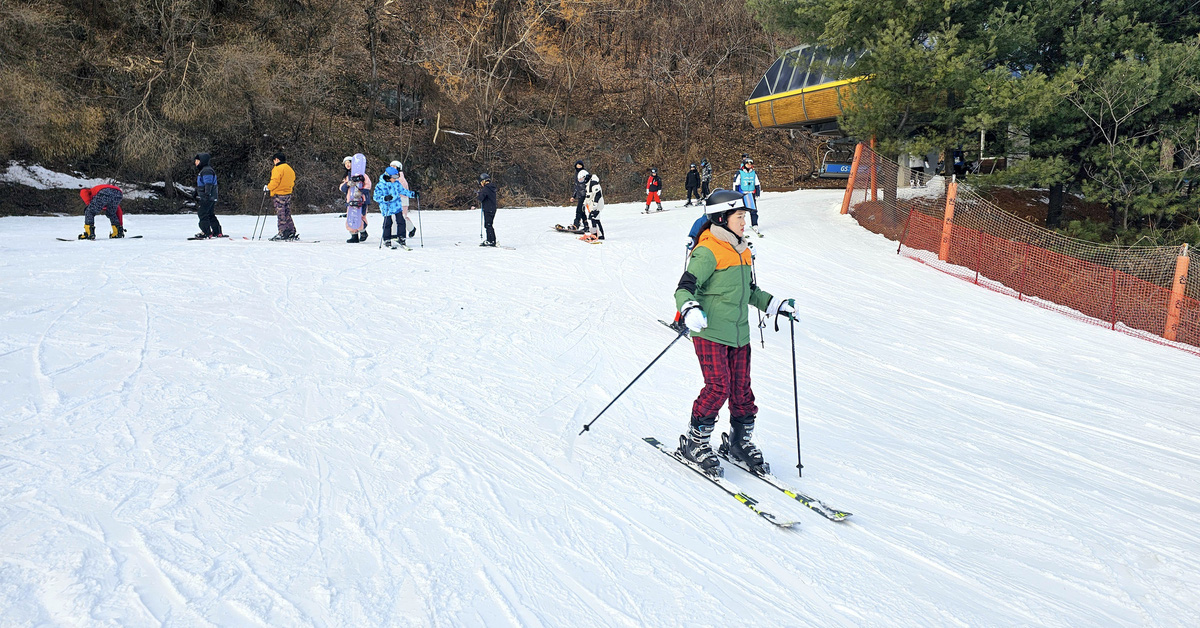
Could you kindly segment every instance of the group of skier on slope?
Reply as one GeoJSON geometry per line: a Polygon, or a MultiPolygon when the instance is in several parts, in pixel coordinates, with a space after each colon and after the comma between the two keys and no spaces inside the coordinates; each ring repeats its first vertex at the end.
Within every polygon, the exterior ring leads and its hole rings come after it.
{"type": "MultiPolygon", "coordinates": [[[[693,163],[688,174],[688,205],[692,204],[693,189],[699,187],[698,200],[704,200],[705,214],[694,223],[688,238],[689,258],[674,294],[680,334],[689,331],[705,384],[692,406],[688,428],[679,440],[679,453],[709,474],[720,474],[720,461],[710,445],[719,411],[728,401],[731,431],[724,435],[717,451],[757,472],[769,471],[760,449],[752,441],[757,412],[750,376],[751,350],[748,305],[752,305],[769,316],[795,317],[795,300],[776,297],[758,287],[753,268],[753,254],[746,237],[747,215],[754,231],[758,233],[756,200],[762,189],[749,155],[743,155],[742,165],[734,179],[734,190],[707,190],[712,168],[702,159],[700,171],[693,163]]],[[[417,195],[409,187],[400,162],[392,161],[373,188],[362,153],[344,158],[346,173],[340,186],[347,206],[346,229],[352,234],[348,242],[361,242],[367,239],[367,198],[377,202],[384,217],[384,241],[405,244],[409,200],[417,195]]],[[[578,201],[574,226],[603,241],[605,232],[599,218],[604,202],[599,177],[585,169],[582,159],[575,163],[576,184],[572,199],[578,201]]],[[[296,176],[283,153],[275,153],[270,181],[262,189],[271,196],[278,221],[278,233],[271,240],[295,240],[298,236],[289,209],[296,176]]],[[[80,191],[86,206],[83,239],[94,239],[94,216],[103,212],[111,222],[111,238],[124,238],[122,193],[116,186],[105,184],[80,191]]],[[[207,153],[196,154],[198,215],[201,232],[195,238],[223,237],[223,232],[213,209],[217,199],[217,181],[207,153]]],[[[477,199],[481,206],[486,237],[481,246],[497,246],[493,224],[497,202],[497,189],[489,174],[480,174],[477,199]]],[[[661,210],[661,181],[652,167],[647,183],[646,212],[654,200],[661,210]]]]}

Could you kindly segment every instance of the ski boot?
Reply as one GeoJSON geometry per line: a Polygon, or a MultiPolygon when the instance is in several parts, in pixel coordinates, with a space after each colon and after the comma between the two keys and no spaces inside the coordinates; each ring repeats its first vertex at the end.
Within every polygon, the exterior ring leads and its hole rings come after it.
{"type": "Polygon", "coordinates": [[[485,241],[480,244],[481,247],[494,247],[496,246],[496,242],[492,241],[485,241]]]}
{"type": "Polygon", "coordinates": [[[346,242],[349,243],[356,243],[360,242],[359,232],[354,232],[351,236],[346,242]]]}
{"type": "Polygon", "coordinates": [[[732,459],[743,463],[754,473],[760,475],[770,474],[770,469],[758,447],[751,442],[755,419],[754,415],[744,417],[731,417],[731,434],[722,434],[722,443],[720,447],[720,452],[732,459]]]}
{"type": "Polygon", "coordinates": [[[642,213],[647,214],[651,213],[650,212],[650,205],[651,204],[647,203],[642,213]]]}
{"type": "Polygon", "coordinates": [[[407,247],[406,240],[403,238],[398,238],[396,241],[396,246],[400,248],[405,248],[407,247]]]}
{"type": "Polygon", "coordinates": [[[761,232],[758,226],[759,225],[752,225],[751,228],[760,238],[763,234],[761,232]]]}
{"type": "Polygon", "coordinates": [[[719,460],[712,450],[710,444],[710,439],[714,429],[715,417],[704,419],[693,418],[688,433],[680,436],[679,454],[686,459],[698,465],[707,474],[718,477],[723,477],[723,471],[719,460]]]}
{"type": "Polygon", "coordinates": [[[360,242],[364,242],[367,241],[368,235],[367,230],[366,232],[365,227],[360,233],[360,242]]]}
{"type": "Polygon", "coordinates": [[[276,235],[269,239],[269,241],[284,241],[288,239],[287,235],[282,232],[276,233],[276,235]]]}
{"type": "Polygon", "coordinates": [[[657,203],[657,207],[656,211],[659,212],[663,211],[663,207],[661,203],[657,203]]]}
{"type": "Polygon", "coordinates": [[[122,225],[112,225],[111,228],[110,239],[115,238],[125,238],[125,231],[122,225]]]}
{"type": "Polygon", "coordinates": [[[84,232],[77,238],[83,240],[94,240],[95,238],[94,228],[92,225],[88,225],[84,224],[84,232]]]}

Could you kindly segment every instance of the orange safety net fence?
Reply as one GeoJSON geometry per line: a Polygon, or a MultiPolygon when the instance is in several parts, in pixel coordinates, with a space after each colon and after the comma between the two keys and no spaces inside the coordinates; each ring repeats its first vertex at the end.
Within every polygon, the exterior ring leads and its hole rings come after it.
{"type": "Polygon", "coordinates": [[[999,208],[962,182],[931,175],[884,158],[860,144],[842,208],[864,227],[899,243],[898,252],[954,276],[1080,320],[1200,354],[1200,255],[1184,246],[1156,247],[1122,247],[1073,239],[1031,224],[999,208]]]}

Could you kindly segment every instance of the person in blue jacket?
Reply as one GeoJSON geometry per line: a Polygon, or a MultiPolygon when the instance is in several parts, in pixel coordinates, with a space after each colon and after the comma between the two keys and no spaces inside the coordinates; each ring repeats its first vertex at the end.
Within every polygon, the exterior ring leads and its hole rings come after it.
{"type": "Polygon", "coordinates": [[[406,245],[406,235],[407,227],[403,212],[403,198],[412,198],[416,195],[399,182],[399,169],[389,166],[374,189],[373,194],[373,199],[379,206],[381,213],[384,217],[382,243],[390,248],[395,248],[406,245]],[[393,242],[392,229],[393,220],[397,226],[395,238],[398,242],[393,242]]]}
{"type": "Polygon", "coordinates": [[[750,214],[751,220],[751,229],[761,237],[762,234],[758,226],[758,214],[756,204],[756,199],[761,193],[761,185],[756,172],[753,168],[753,160],[744,154],[742,166],[735,175],[733,183],[734,190],[745,195],[746,207],[750,214]]]}
{"type": "Polygon", "coordinates": [[[215,214],[215,205],[218,199],[218,191],[217,178],[214,170],[210,164],[211,157],[209,153],[199,153],[194,158],[194,163],[197,170],[197,179],[195,197],[198,204],[197,211],[200,231],[193,239],[203,239],[224,237],[222,228],[215,214]]]}

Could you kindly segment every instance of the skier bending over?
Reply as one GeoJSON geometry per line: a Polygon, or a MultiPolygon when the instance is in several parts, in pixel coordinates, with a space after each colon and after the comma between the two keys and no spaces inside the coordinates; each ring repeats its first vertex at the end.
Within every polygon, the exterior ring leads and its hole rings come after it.
{"type": "Polygon", "coordinates": [[[95,232],[94,221],[97,214],[104,213],[110,222],[111,228],[110,238],[122,238],[126,235],[123,226],[123,211],[120,204],[124,196],[118,187],[106,183],[89,188],[80,189],[81,199],[86,203],[84,232],[80,235],[78,239],[95,239],[95,232]]]}
{"type": "Polygon", "coordinates": [[[605,240],[603,227],[598,218],[604,207],[604,199],[599,177],[582,169],[577,177],[585,186],[585,195],[584,199],[587,211],[587,215],[591,222],[590,234],[598,240],[605,240]]]}
{"type": "Polygon", "coordinates": [[[389,166],[385,171],[381,181],[375,188],[373,197],[384,217],[382,241],[384,245],[394,249],[396,245],[392,243],[392,224],[394,219],[396,224],[396,236],[399,246],[406,246],[406,222],[403,214],[404,206],[401,199],[406,199],[415,195],[398,181],[400,173],[396,168],[389,166]]]}
{"type": "Polygon", "coordinates": [[[663,211],[660,194],[662,187],[661,180],[655,168],[651,168],[649,172],[649,176],[647,180],[646,187],[647,196],[645,209],[643,213],[649,213],[650,205],[652,201],[657,203],[657,211],[663,211]]]}
{"type": "Polygon", "coordinates": [[[733,183],[735,190],[749,197],[745,203],[750,215],[752,230],[761,237],[761,233],[758,226],[758,213],[756,205],[756,200],[761,192],[761,185],[753,166],[753,160],[744,154],[742,166],[735,175],[733,183]]]}
{"type": "Polygon", "coordinates": [[[709,445],[719,411],[728,399],[731,431],[721,449],[756,472],[765,469],[762,453],[751,441],[757,410],[750,380],[751,349],[748,305],[753,305],[770,316],[781,314],[793,318],[794,300],[775,297],[759,288],[753,281],[752,255],[744,236],[746,213],[744,197],[736,192],[717,190],[706,201],[706,211],[711,224],[702,231],[675,293],[675,299],[684,323],[690,331],[705,383],[692,408],[689,429],[680,439],[679,452],[710,474],[721,475],[720,462],[709,445]]]}

